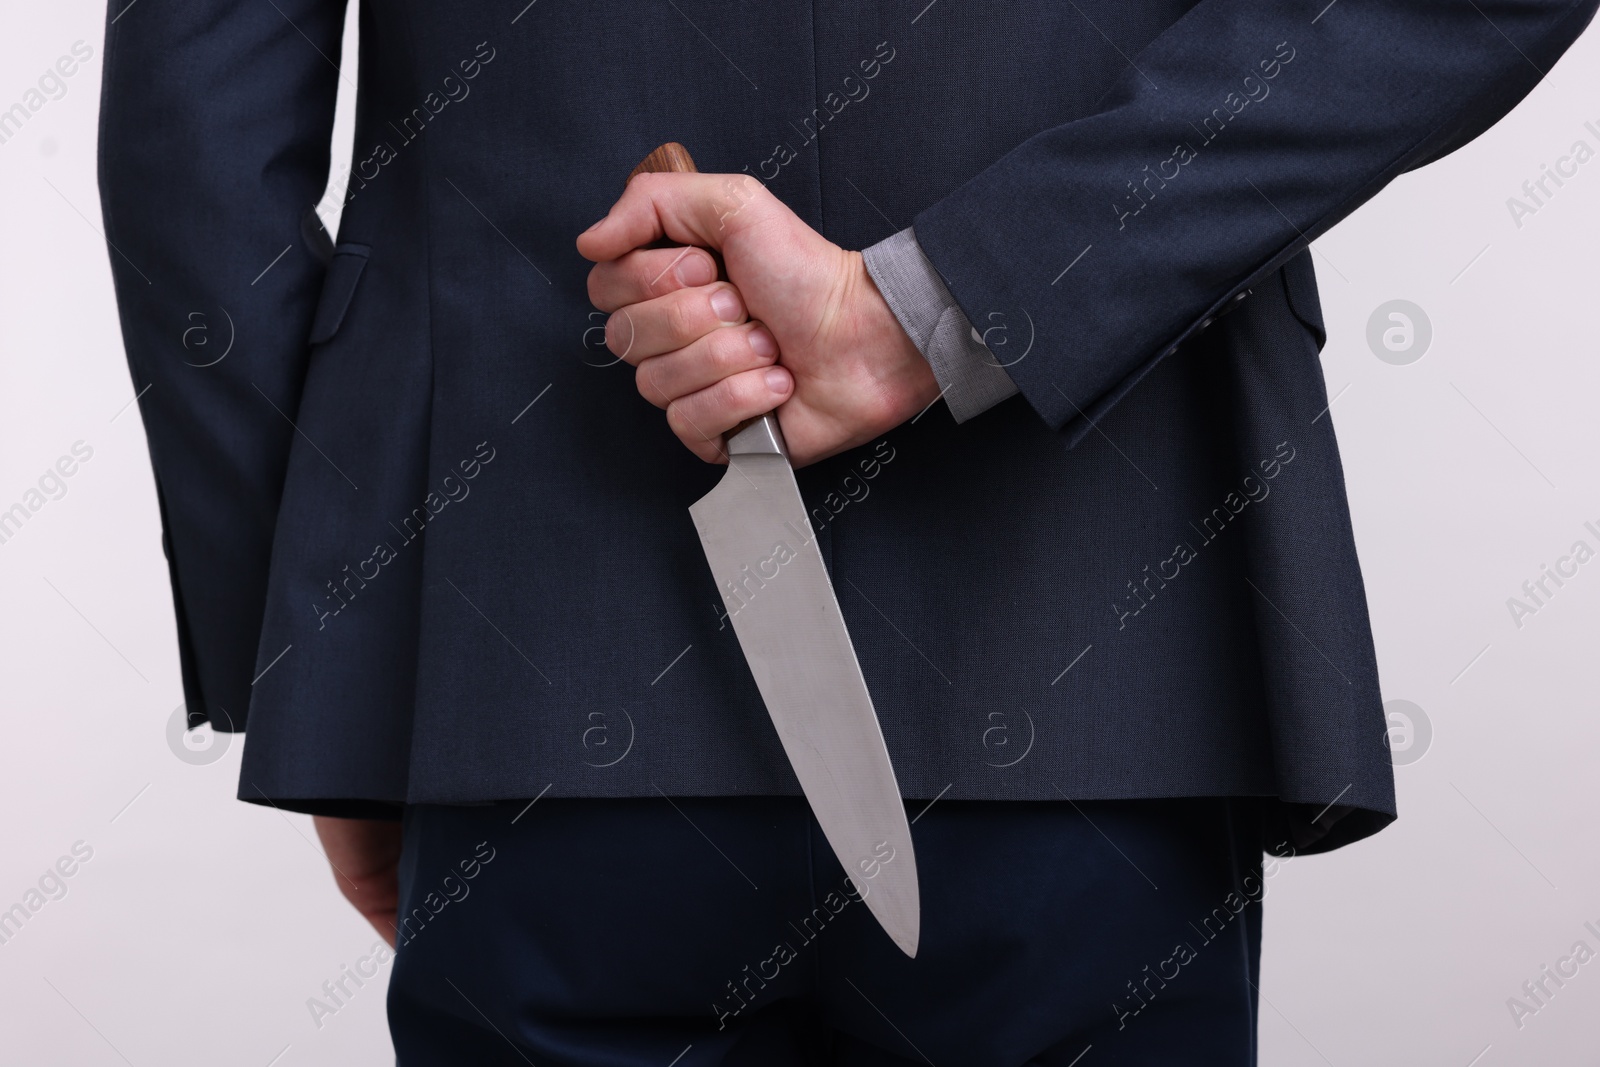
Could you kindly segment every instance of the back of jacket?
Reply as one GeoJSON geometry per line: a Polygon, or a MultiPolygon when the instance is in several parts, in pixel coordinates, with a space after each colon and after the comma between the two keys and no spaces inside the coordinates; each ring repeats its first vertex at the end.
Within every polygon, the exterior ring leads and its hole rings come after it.
{"type": "Polygon", "coordinates": [[[343,12],[338,0],[197,1],[128,9],[109,24],[100,175],[118,297],[161,499],[191,721],[250,731],[240,796],[330,814],[518,797],[797,793],[685,511],[722,474],[684,451],[603,343],[573,238],[608,209],[632,165],[663,140],[683,141],[704,171],[753,174],[828,239],[859,249],[909,225],[1021,395],[958,427],[939,405],[875,443],[800,471],[801,485],[906,795],[1009,799],[1249,794],[1361,812],[1322,847],[1371,832],[1394,815],[1392,783],[1370,631],[1318,355],[1322,332],[1308,242],[1397,175],[1474,137],[1522,97],[1589,20],[1592,2],[1330,4],[1259,0],[912,3],[376,0],[362,4],[357,130],[337,243],[307,220],[325,185],[343,12]]]}

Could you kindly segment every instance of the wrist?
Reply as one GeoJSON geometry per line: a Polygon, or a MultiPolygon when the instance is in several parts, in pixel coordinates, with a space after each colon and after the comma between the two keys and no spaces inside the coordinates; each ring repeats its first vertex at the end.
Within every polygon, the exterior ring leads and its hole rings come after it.
{"type": "Polygon", "coordinates": [[[940,388],[932,367],[916,343],[903,326],[866,265],[861,251],[850,251],[851,277],[857,282],[859,313],[867,357],[875,368],[875,376],[903,414],[890,425],[896,425],[927,407],[938,398],[940,388]]]}

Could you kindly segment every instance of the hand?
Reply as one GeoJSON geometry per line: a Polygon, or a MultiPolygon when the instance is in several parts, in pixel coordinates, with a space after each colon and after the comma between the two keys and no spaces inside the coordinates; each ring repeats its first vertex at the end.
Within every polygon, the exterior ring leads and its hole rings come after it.
{"type": "Polygon", "coordinates": [[[793,461],[797,468],[870,441],[929,406],[940,392],[930,366],[898,323],[865,268],[861,255],[828,242],[749,175],[649,173],[636,176],[607,216],[578,238],[578,251],[595,263],[587,285],[593,305],[610,314],[605,330],[608,349],[635,367],[639,393],[666,412],[669,426],[692,452],[710,462],[726,462],[721,436],[740,422],[775,409],[793,461]],[[642,249],[662,236],[687,248],[642,249]],[[719,282],[717,262],[706,249],[720,251],[727,279],[719,282]]]}
{"type": "Polygon", "coordinates": [[[363,917],[369,921],[391,947],[395,947],[398,900],[398,865],[401,849],[401,823],[397,821],[341,818],[314,816],[313,821],[341,892],[363,917]]]}

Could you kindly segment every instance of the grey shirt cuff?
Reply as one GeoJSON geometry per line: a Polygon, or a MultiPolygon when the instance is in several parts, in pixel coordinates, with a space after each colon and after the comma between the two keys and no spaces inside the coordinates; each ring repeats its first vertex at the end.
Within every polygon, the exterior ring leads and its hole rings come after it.
{"type": "Polygon", "coordinates": [[[984,343],[919,246],[912,228],[907,228],[862,251],[866,267],[894,315],[931,366],[942,391],[941,395],[957,424],[971,418],[1020,391],[984,343]]]}

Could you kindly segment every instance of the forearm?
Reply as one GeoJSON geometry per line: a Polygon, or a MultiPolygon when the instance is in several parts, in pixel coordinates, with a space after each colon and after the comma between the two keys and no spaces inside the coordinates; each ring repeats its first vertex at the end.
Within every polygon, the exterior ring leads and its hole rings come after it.
{"type": "Polygon", "coordinates": [[[212,3],[142,6],[109,19],[105,57],[99,162],[103,215],[126,350],[147,433],[172,573],[191,725],[209,716],[221,729],[241,729],[250,693],[273,528],[308,351],[306,339],[324,268],[302,235],[302,222],[326,185],[337,72],[318,51],[337,56],[344,7],[329,0],[284,0],[280,7],[212,3]]]}
{"type": "Polygon", "coordinates": [[[1036,134],[916,218],[914,227],[921,246],[967,315],[1027,309],[1037,336],[1033,353],[1007,370],[1042,417],[1059,427],[1126,389],[1156,361],[1193,336],[1238,294],[1278,268],[1402,172],[1438,157],[1485,129],[1521,99],[1590,20],[1595,1],[1325,5],[1325,0],[1204,0],[1144,49],[1094,114],[1036,134]]]}

